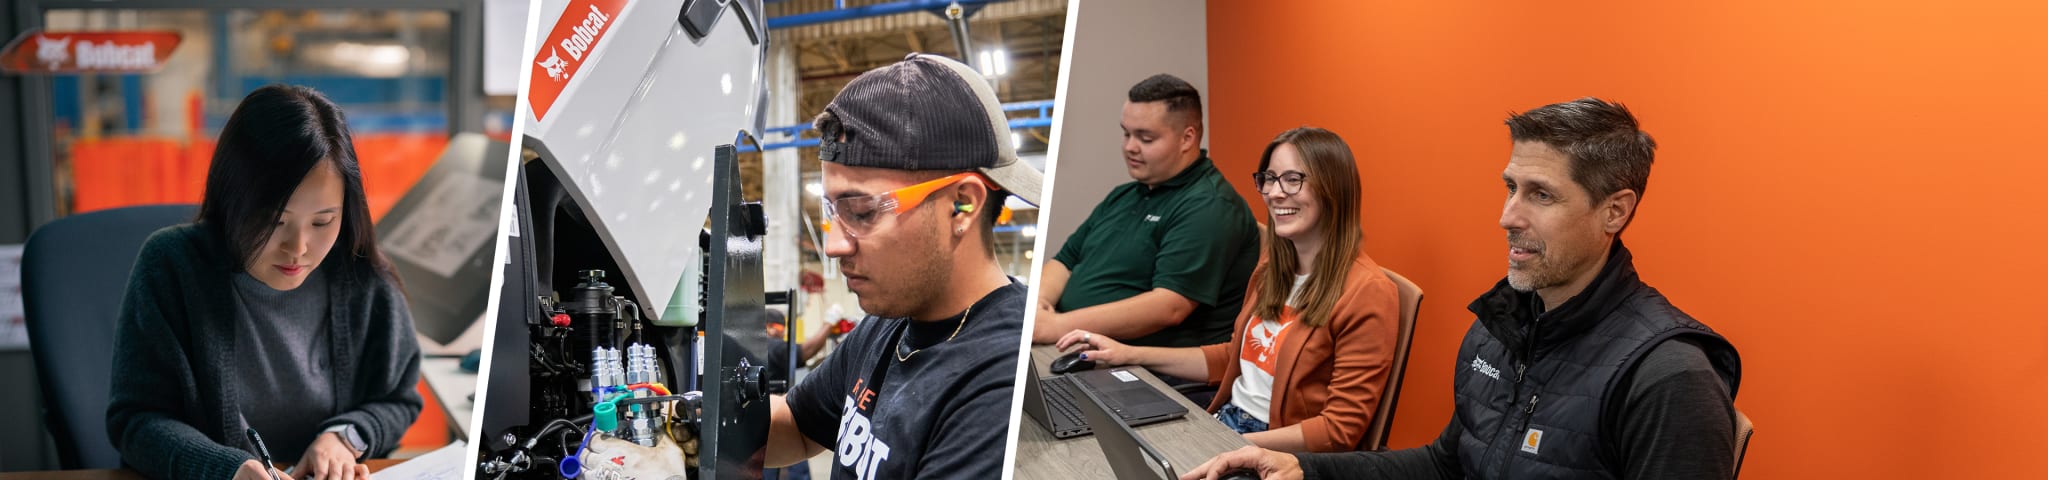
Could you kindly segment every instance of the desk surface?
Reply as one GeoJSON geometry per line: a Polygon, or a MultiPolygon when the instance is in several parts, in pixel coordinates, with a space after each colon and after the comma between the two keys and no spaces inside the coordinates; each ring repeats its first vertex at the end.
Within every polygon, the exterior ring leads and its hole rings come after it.
{"type": "MultiPolygon", "coordinates": [[[[52,479],[69,480],[147,480],[140,473],[125,469],[97,469],[93,470],[73,470],[57,471],[0,473],[0,480],[52,479]]],[[[396,464],[403,463],[406,459],[372,459],[364,462],[372,473],[379,471],[396,464]]]]}
{"type": "MultiPolygon", "coordinates": [[[[1162,454],[1179,473],[1185,473],[1216,455],[1250,444],[1241,436],[1210,417],[1202,406],[1196,406],[1143,368],[1129,368],[1143,380],[1189,410],[1185,418],[1135,428],[1136,432],[1162,454]]],[[[1015,479],[1058,479],[1113,478],[1112,472],[1093,435],[1057,440],[1040,423],[1027,417],[1021,417],[1015,479]]],[[[1032,360],[1041,372],[1049,371],[1049,362],[1060,353],[1050,345],[1033,345],[1032,360]]]]}
{"type": "Polygon", "coordinates": [[[470,429],[471,415],[474,405],[470,397],[476,392],[477,375],[460,369],[460,357],[426,357],[421,364],[421,375],[450,419],[458,439],[467,440],[470,429]]]}

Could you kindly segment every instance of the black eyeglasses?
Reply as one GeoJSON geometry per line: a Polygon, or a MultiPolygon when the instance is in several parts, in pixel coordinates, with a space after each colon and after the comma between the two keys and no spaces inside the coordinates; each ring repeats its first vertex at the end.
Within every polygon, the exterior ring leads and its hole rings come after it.
{"type": "Polygon", "coordinates": [[[1256,189],[1261,194],[1270,194],[1270,185],[1276,182],[1280,184],[1282,192],[1288,195],[1299,194],[1305,182],[1306,174],[1291,171],[1285,173],[1275,174],[1264,172],[1257,172],[1252,175],[1256,189]]]}

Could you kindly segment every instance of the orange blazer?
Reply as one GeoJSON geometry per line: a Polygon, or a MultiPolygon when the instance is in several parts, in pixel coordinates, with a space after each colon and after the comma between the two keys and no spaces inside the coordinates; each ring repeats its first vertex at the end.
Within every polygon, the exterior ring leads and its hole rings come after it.
{"type": "MultiPolygon", "coordinates": [[[[1309,450],[1319,452],[1356,450],[1374,414],[1389,373],[1398,331],[1399,300],[1397,287],[1361,248],[1350,266],[1343,293],[1328,324],[1315,329],[1304,323],[1291,327],[1305,329],[1282,336],[1268,424],[1276,429],[1300,423],[1309,450]]],[[[1212,413],[1230,402],[1231,386],[1241,373],[1239,361],[1244,333],[1256,303],[1256,280],[1269,265],[1262,259],[1255,270],[1229,343],[1201,346],[1208,364],[1209,382],[1220,387],[1208,410],[1212,413]]]]}

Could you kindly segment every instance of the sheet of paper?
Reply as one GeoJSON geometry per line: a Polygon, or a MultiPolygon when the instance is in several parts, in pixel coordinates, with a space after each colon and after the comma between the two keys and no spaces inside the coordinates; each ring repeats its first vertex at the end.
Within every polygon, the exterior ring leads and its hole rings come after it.
{"type": "Polygon", "coordinates": [[[472,463],[464,461],[467,451],[466,442],[456,441],[447,446],[419,456],[402,463],[388,467],[371,475],[372,480],[462,480],[465,467],[472,463]]]}

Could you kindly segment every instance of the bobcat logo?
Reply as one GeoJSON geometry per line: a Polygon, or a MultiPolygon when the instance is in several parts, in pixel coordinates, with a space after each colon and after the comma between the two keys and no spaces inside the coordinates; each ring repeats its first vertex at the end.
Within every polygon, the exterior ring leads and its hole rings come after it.
{"type": "Polygon", "coordinates": [[[1470,365],[1471,369],[1480,373],[1488,376],[1496,380],[1500,380],[1500,370],[1492,366],[1480,357],[1476,355],[1470,365]]]}
{"type": "Polygon", "coordinates": [[[70,56],[68,48],[72,39],[65,37],[60,39],[38,36],[37,60],[46,64],[50,69],[55,70],[62,64],[68,61],[70,56]]]}
{"type": "Polygon", "coordinates": [[[564,79],[566,64],[561,58],[557,49],[551,47],[550,52],[550,56],[537,64],[546,69],[549,76],[553,79],[559,81],[564,79]]]}

